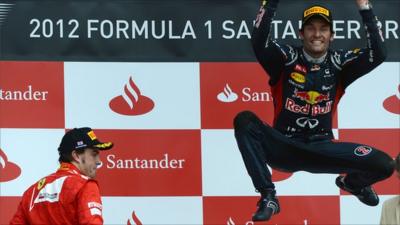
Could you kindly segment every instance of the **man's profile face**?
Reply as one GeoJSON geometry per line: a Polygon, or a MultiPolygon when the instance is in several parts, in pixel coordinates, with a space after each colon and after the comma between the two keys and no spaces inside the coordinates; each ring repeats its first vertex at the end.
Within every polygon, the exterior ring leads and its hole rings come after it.
{"type": "Polygon", "coordinates": [[[319,17],[314,17],[309,19],[300,32],[300,36],[303,40],[303,46],[305,51],[311,56],[315,58],[318,58],[324,55],[327,51],[329,47],[330,42],[333,41],[333,34],[330,27],[329,23],[323,19],[319,17]]]}
{"type": "Polygon", "coordinates": [[[83,153],[79,155],[78,168],[80,169],[81,173],[91,178],[95,178],[98,163],[100,163],[99,150],[98,150],[94,148],[86,148],[84,152],[83,153]]]}

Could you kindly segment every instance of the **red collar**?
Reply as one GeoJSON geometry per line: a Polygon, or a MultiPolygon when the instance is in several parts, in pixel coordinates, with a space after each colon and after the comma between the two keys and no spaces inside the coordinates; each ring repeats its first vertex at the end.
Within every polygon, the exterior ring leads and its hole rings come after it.
{"type": "Polygon", "coordinates": [[[87,180],[95,180],[93,179],[92,179],[80,172],[80,171],[76,166],[71,163],[62,162],[60,165],[59,170],[58,168],[57,173],[65,173],[65,172],[70,174],[74,174],[79,176],[87,180]]]}
{"type": "Polygon", "coordinates": [[[58,171],[61,171],[77,173],[81,175],[81,173],[77,167],[71,163],[63,162],[62,162],[59,167],[58,171]]]}

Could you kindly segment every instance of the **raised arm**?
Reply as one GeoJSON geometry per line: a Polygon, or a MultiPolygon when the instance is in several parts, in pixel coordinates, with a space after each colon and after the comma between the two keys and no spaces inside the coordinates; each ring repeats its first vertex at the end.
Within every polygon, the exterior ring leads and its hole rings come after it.
{"type": "Polygon", "coordinates": [[[253,31],[251,40],[252,44],[256,57],[259,62],[263,67],[270,77],[270,84],[273,85],[278,81],[281,73],[284,67],[285,62],[287,58],[285,50],[288,46],[281,46],[275,41],[271,40],[271,26],[278,4],[279,0],[268,0],[264,1],[258,13],[253,31]]]}
{"type": "Polygon", "coordinates": [[[386,59],[387,53],[382,32],[378,24],[379,23],[377,18],[374,14],[371,6],[368,0],[356,0],[362,19],[366,29],[367,46],[365,48],[358,50],[357,49],[342,55],[342,83],[345,88],[354,81],[360,77],[368,73],[382,63],[386,59]]]}

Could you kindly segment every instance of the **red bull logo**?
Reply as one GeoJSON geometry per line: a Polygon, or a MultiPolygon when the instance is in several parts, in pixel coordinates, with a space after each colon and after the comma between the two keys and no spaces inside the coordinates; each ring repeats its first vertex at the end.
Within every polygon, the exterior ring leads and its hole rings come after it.
{"type": "Polygon", "coordinates": [[[315,105],[311,107],[311,115],[313,116],[326,114],[330,112],[331,112],[333,103],[333,101],[328,101],[325,106],[315,105]]]}
{"type": "Polygon", "coordinates": [[[327,94],[322,94],[316,91],[301,91],[295,90],[293,97],[298,98],[312,105],[325,101],[328,101],[330,98],[329,93],[327,94]]]}
{"type": "Polygon", "coordinates": [[[306,67],[301,65],[297,64],[294,69],[297,71],[302,72],[306,74],[307,72],[306,67]]]}
{"type": "Polygon", "coordinates": [[[295,113],[301,113],[299,114],[309,115],[311,111],[311,116],[315,116],[329,113],[332,109],[333,101],[328,101],[325,106],[315,105],[305,104],[304,106],[296,104],[296,103],[293,99],[287,98],[285,105],[285,107],[286,109],[295,113]]]}

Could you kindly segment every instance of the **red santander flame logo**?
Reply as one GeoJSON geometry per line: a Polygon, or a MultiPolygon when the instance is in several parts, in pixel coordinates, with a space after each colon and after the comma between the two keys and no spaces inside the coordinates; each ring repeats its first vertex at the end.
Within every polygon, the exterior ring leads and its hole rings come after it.
{"type": "Polygon", "coordinates": [[[280,171],[278,170],[273,169],[272,172],[272,180],[273,182],[277,182],[282,181],[287,179],[293,175],[293,173],[280,171]]]}
{"type": "Polygon", "coordinates": [[[132,219],[134,223],[133,224],[130,222],[130,218],[129,220],[128,218],[127,225],[142,225],[142,223],[136,215],[134,210],[132,213],[132,219]]]}
{"type": "Polygon", "coordinates": [[[140,90],[134,82],[131,76],[128,82],[124,87],[122,95],[116,97],[111,100],[109,104],[110,108],[115,112],[119,114],[126,115],[141,115],[150,112],[154,107],[154,101],[149,98],[141,94],[140,90]]]}
{"type": "Polygon", "coordinates": [[[8,161],[6,154],[0,149],[0,182],[5,182],[13,180],[20,176],[21,172],[21,170],[17,165],[13,163],[8,161]]]}
{"type": "Polygon", "coordinates": [[[277,182],[285,180],[291,177],[293,174],[292,172],[286,171],[276,168],[274,169],[269,166],[268,165],[268,169],[271,171],[272,179],[273,182],[277,182]]]}
{"type": "Polygon", "coordinates": [[[388,111],[395,114],[400,114],[400,86],[399,84],[397,92],[395,95],[388,97],[390,98],[385,99],[383,103],[383,107],[388,111]]]}

